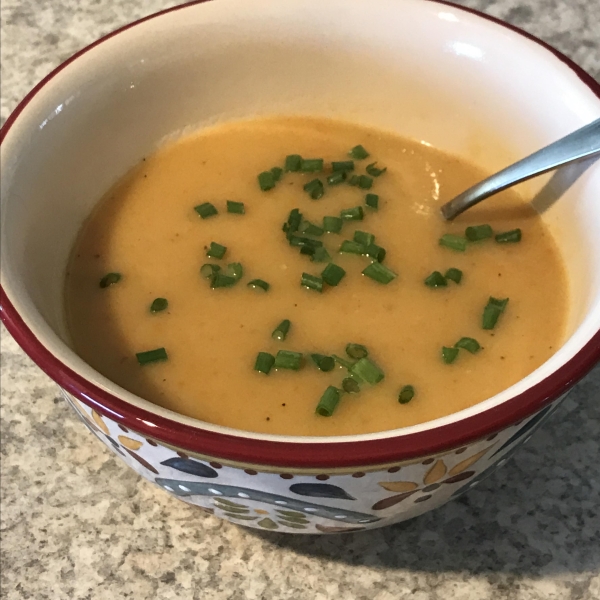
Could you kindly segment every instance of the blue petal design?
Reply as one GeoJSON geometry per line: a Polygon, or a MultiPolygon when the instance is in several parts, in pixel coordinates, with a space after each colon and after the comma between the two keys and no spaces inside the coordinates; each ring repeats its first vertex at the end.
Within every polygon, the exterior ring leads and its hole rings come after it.
{"type": "Polygon", "coordinates": [[[190,459],[186,459],[178,457],[174,457],[161,462],[161,464],[191,475],[207,478],[215,478],[219,476],[216,470],[198,461],[190,459]]]}
{"type": "Polygon", "coordinates": [[[309,483],[298,483],[290,486],[290,491],[296,494],[306,496],[325,498],[343,499],[350,500],[355,500],[355,498],[349,495],[346,491],[339,487],[331,484],[309,483]]]}

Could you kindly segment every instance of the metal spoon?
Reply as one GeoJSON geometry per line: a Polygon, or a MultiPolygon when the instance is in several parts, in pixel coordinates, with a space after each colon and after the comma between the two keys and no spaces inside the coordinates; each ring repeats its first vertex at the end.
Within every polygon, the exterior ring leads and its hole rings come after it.
{"type": "Polygon", "coordinates": [[[517,184],[564,165],[600,154],[600,118],[502,170],[470,188],[442,206],[441,212],[444,219],[451,220],[473,206],[493,195],[517,184]]]}

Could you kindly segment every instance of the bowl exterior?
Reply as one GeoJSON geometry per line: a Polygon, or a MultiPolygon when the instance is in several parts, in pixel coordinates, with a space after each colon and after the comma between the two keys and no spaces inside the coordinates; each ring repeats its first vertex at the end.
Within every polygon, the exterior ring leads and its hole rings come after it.
{"type": "Polygon", "coordinates": [[[176,447],[142,435],[100,414],[62,390],[66,399],[89,430],[136,472],[172,495],[209,513],[239,525],[287,533],[320,534],[352,532],[380,527],[406,520],[438,507],[473,487],[507,461],[521,444],[527,441],[536,429],[565,398],[567,393],[525,420],[470,444],[441,453],[395,464],[367,465],[359,469],[333,469],[320,471],[294,468],[284,469],[262,465],[235,463],[217,456],[201,456],[184,447],[176,447]]]}

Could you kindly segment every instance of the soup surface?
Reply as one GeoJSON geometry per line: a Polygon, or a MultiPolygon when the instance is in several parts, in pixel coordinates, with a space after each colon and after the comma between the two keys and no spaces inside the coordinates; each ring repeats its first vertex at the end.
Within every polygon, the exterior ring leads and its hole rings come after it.
{"type": "MultiPolygon", "coordinates": [[[[487,175],[474,166],[423,144],[347,123],[321,119],[284,117],[219,125],[168,145],[143,161],[105,195],[83,227],[74,248],[66,278],[66,302],[69,327],[76,351],[99,372],[137,395],[176,412],[216,424],[257,432],[325,436],[373,432],[417,424],[467,408],[514,384],[546,361],[561,344],[567,310],[567,281],[556,245],[538,215],[514,192],[502,193],[449,224],[438,215],[441,204],[487,175]],[[341,232],[308,236],[322,243],[345,274],[337,286],[324,284],[321,292],[301,286],[302,272],[319,277],[328,262],[316,262],[290,243],[282,227],[295,207],[305,219],[321,227],[324,216],[339,216],[343,209],[362,206],[364,220],[344,220],[341,232]],[[360,393],[344,393],[330,418],[314,411],[328,386],[341,387],[349,365],[322,372],[310,357],[311,353],[336,354],[352,362],[345,349],[348,343],[363,344],[369,351],[368,360],[386,375],[382,381],[372,386],[359,379],[360,393]],[[352,240],[356,230],[375,234],[375,244],[388,251],[382,264],[398,275],[385,285],[361,273],[374,258],[338,251],[343,240],[352,240]],[[289,154],[325,159],[323,172],[284,172],[273,188],[264,192],[257,182],[257,174],[283,164],[289,154]],[[253,369],[259,351],[275,356],[281,349],[304,354],[300,370],[273,369],[266,375],[253,369]],[[211,288],[211,280],[199,274],[204,263],[220,265],[224,274],[230,262],[243,265],[243,277],[230,287],[211,288]],[[469,243],[463,252],[439,244],[444,234],[464,236],[466,226],[491,225],[495,236],[469,243]],[[343,183],[330,186],[331,162],[352,160],[347,152],[360,143],[371,156],[353,161],[355,170],[339,176],[343,183]],[[509,300],[493,329],[482,329],[482,315],[490,297],[509,300]],[[482,349],[472,353],[463,347],[450,365],[442,357],[443,346],[450,361],[455,343],[465,337],[475,339],[482,349]],[[163,347],[169,358],[141,365],[135,354],[163,347]],[[521,228],[523,237],[519,243],[497,243],[495,234],[521,228]],[[270,334],[284,318],[292,322],[285,341],[274,340],[270,334]],[[222,260],[205,256],[212,241],[228,248],[222,260]],[[366,167],[375,161],[384,172],[373,171],[357,185],[348,185],[352,175],[367,174],[366,167]],[[203,219],[193,207],[210,201],[219,213],[203,219]],[[318,177],[325,191],[319,200],[309,197],[316,183],[305,192],[304,186],[318,177]],[[245,214],[227,213],[226,200],[244,203],[245,214]],[[108,273],[119,273],[120,280],[103,288],[98,283],[108,273]],[[152,312],[150,306],[157,297],[168,300],[168,308],[152,312]],[[444,276],[451,267],[463,271],[460,283],[444,276]],[[270,284],[268,291],[246,285],[256,277],[270,284]],[[365,205],[366,193],[378,195],[378,209],[365,205]],[[434,270],[443,274],[427,281],[434,270]]],[[[262,187],[271,186],[267,175],[262,187]]]]}

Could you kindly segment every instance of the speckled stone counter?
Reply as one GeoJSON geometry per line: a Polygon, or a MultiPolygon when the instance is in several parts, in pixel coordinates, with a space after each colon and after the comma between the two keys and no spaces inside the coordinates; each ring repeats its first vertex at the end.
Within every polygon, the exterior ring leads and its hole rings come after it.
{"type": "MultiPolygon", "coordinates": [[[[380,600],[600,600],[600,366],[577,386],[573,394],[512,461],[462,498],[418,519],[384,529],[344,536],[291,537],[239,528],[175,500],[137,476],[92,437],[62,400],[55,385],[26,358],[8,334],[2,329],[2,563],[0,595],[7,600],[121,600],[125,599],[296,600],[357,599],[380,600]]],[[[163,0],[136,0],[105,2],[94,0],[2,0],[2,121],[34,84],[68,56],[101,35],[125,23],[173,4],[163,0]]],[[[559,48],[600,80],[600,0],[463,0],[458,3],[480,9],[526,29],[559,48]]]]}

